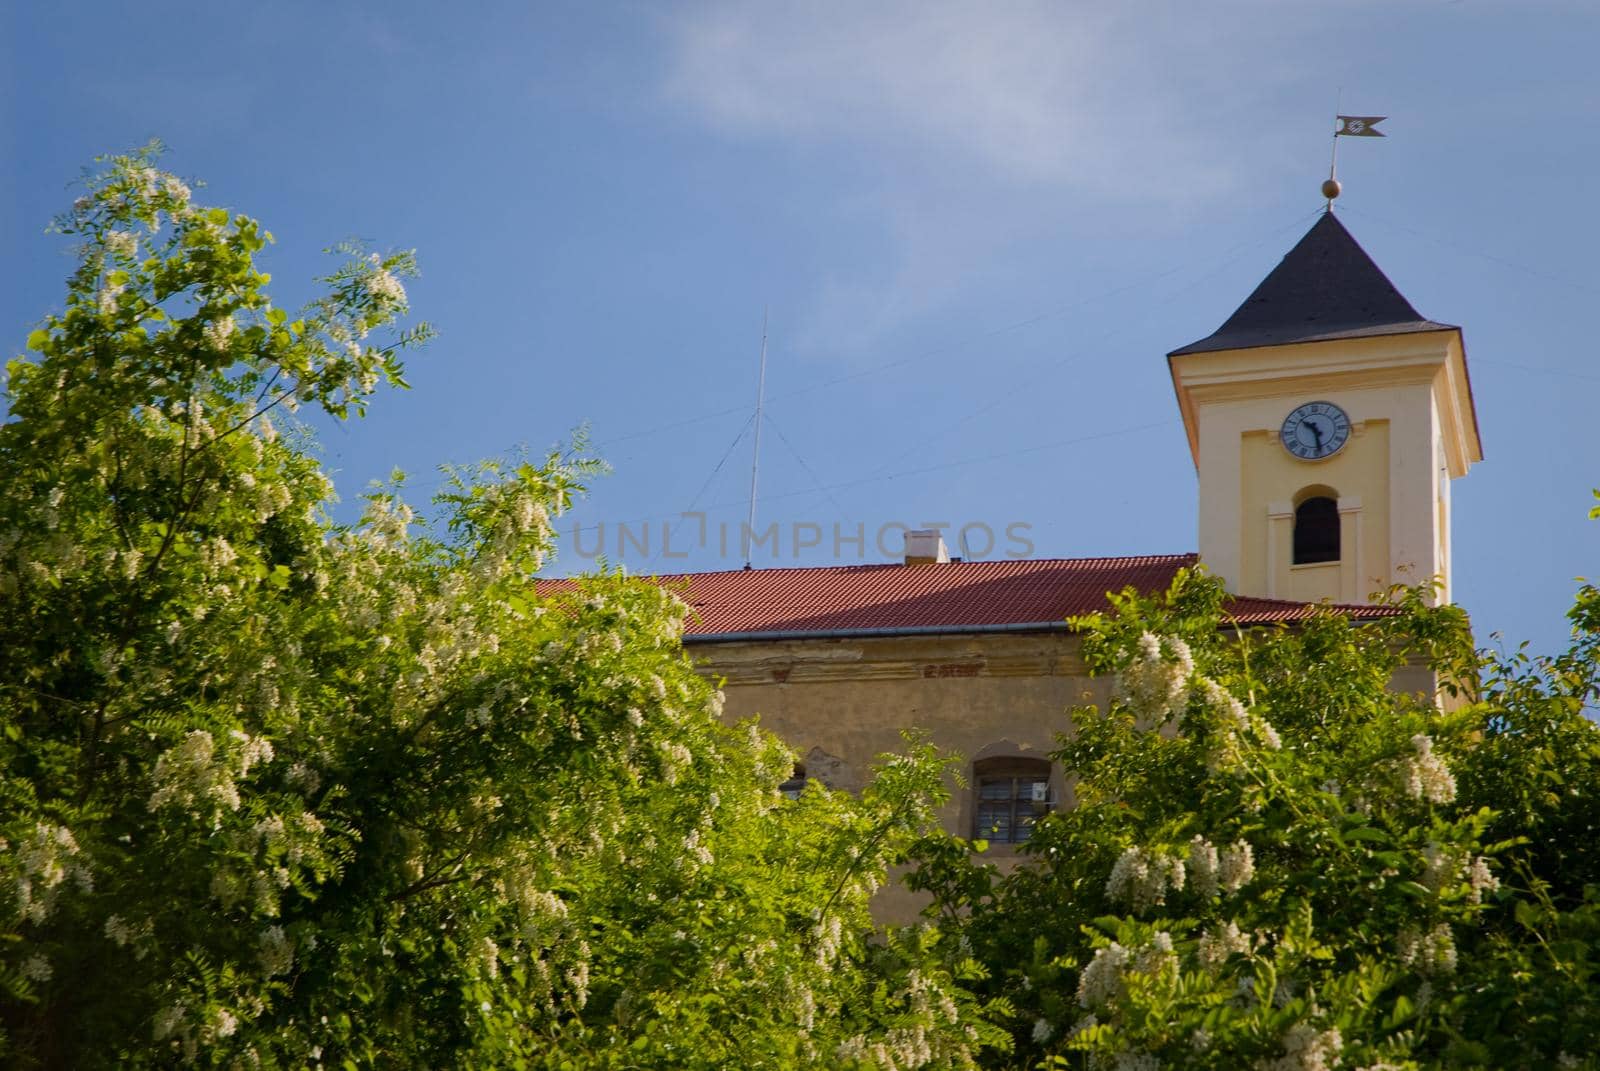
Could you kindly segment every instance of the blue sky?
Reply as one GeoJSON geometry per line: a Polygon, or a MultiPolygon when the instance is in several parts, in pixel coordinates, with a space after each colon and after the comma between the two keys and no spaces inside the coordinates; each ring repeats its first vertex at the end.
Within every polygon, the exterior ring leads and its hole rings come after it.
{"type": "MultiPolygon", "coordinates": [[[[397,466],[425,493],[439,464],[552,445],[585,420],[614,471],[563,526],[617,557],[617,524],[651,522],[650,552],[621,555],[634,571],[738,567],[716,547],[716,524],[743,520],[763,308],[771,324],[759,527],[779,522],[781,563],[834,561],[831,530],[875,532],[888,523],[988,524],[1006,551],[1005,527],[1021,523],[1037,557],[1179,552],[1195,548],[1196,486],[1162,355],[1215,329],[1316,217],[1333,113],[1388,115],[1387,138],[1343,142],[1341,218],[1424,316],[1464,325],[1487,460],[1455,485],[1457,594],[1481,632],[1559,646],[1575,575],[1595,574],[1600,527],[1584,518],[1600,473],[1600,374],[1590,324],[1600,299],[1592,192],[1600,158],[1600,6],[1581,2],[1312,2],[952,4],[908,4],[16,4],[4,6],[0,188],[0,328],[10,352],[61,298],[67,248],[42,228],[73,197],[69,182],[97,154],[163,138],[171,169],[209,184],[199,197],[259,216],[278,238],[266,258],[280,305],[307,300],[327,246],[344,237],[417,249],[425,276],[410,286],[414,309],[442,333],[411,365],[412,392],[382,396],[368,420],[318,430],[345,500],[397,466]],[[661,557],[660,528],[691,508],[709,514],[705,548],[692,521],[674,529],[675,560],[661,557]],[[823,546],[794,554],[795,524],[819,526],[823,546]]],[[[562,569],[588,565],[568,547],[562,569]]]]}

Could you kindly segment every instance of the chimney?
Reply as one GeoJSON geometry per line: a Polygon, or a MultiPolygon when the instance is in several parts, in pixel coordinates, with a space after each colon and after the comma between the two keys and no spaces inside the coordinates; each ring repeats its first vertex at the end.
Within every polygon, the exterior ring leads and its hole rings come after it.
{"type": "Polygon", "coordinates": [[[910,530],[905,533],[904,564],[909,565],[936,564],[948,563],[950,559],[946,546],[938,530],[910,530]]]}

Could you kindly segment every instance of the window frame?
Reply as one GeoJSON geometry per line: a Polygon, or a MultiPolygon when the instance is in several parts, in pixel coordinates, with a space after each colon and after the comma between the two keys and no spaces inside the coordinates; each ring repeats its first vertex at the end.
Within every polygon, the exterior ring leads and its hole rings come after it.
{"type": "Polygon", "coordinates": [[[1291,566],[1335,564],[1342,561],[1342,542],[1341,519],[1336,498],[1325,494],[1314,494],[1306,497],[1295,506],[1291,536],[1291,566]],[[1313,507],[1314,513],[1308,516],[1308,507],[1313,507]]]}
{"type": "Polygon", "coordinates": [[[1015,756],[1001,756],[974,762],[972,772],[972,836],[994,845],[1018,846],[1031,839],[1033,827],[1040,818],[1056,809],[1057,804],[1052,767],[1048,760],[1015,756]],[[1002,833],[993,822],[985,828],[986,814],[993,815],[997,805],[1004,808],[1005,826],[1002,833]],[[1008,784],[1007,795],[985,798],[985,787],[1008,784]],[[1032,788],[1036,784],[1044,784],[1044,800],[1035,799],[1032,788]]]}

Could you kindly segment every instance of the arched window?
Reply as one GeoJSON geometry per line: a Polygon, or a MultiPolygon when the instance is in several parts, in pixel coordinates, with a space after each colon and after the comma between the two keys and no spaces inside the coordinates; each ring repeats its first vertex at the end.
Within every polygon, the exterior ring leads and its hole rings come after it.
{"type": "Polygon", "coordinates": [[[786,798],[790,800],[798,799],[804,790],[807,780],[805,766],[801,764],[796,764],[790,777],[778,786],[779,792],[786,798]]]}
{"type": "Polygon", "coordinates": [[[1292,563],[1297,565],[1340,561],[1341,556],[1340,541],[1340,520],[1336,499],[1321,495],[1305,498],[1295,509],[1292,563]]]}
{"type": "Polygon", "coordinates": [[[1010,757],[996,757],[974,763],[975,804],[973,837],[996,843],[1020,843],[1027,840],[1037,819],[1054,808],[1050,785],[1050,765],[1046,760],[1010,757]]]}

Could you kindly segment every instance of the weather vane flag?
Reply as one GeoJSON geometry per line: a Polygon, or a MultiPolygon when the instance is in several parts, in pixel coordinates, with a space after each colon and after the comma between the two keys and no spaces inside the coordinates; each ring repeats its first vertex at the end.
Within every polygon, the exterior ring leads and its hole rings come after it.
{"type": "Polygon", "coordinates": [[[1336,176],[1338,141],[1339,136],[1370,137],[1386,137],[1384,133],[1376,128],[1377,124],[1385,120],[1387,116],[1356,116],[1336,115],[1336,128],[1334,132],[1332,152],[1328,179],[1322,184],[1322,193],[1327,202],[1325,210],[1332,212],[1333,200],[1339,196],[1342,187],[1336,176]]]}
{"type": "Polygon", "coordinates": [[[1384,133],[1375,127],[1387,117],[1383,116],[1348,116],[1340,115],[1336,117],[1338,125],[1334,136],[1386,137],[1384,133]]]}

